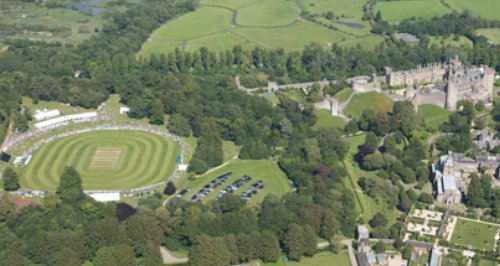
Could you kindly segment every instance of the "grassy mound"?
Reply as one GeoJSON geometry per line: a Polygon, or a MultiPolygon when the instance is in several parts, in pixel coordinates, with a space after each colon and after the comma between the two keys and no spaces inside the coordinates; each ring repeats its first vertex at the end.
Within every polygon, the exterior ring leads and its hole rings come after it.
{"type": "Polygon", "coordinates": [[[425,105],[420,105],[418,108],[418,114],[423,118],[425,122],[427,127],[433,128],[437,129],[441,124],[447,121],[449,116],[451,112],[440,107],[435,105],[429,104],[423,104],[425,105]]]}
{"type": "Polygon", "coordinates": [[[375,112],[387,112],[391,110],[393,106],[393,101],[388,97],[382,94],[375,92],[370,92],[366,93],[360,94],[354,96],[346,107],[344,111],[345,114],[358,120],[364,110],[369,110],[375,112]]]}
{"type": "Polygon", "coordinates": [[[337,128],[341,130],[345,128],[346,122],[341,117],[337,116],[332,116],[328,110],[316,110],[315,113],[319,119],[313,127],[314,131],[322,128],[337,128]]]}

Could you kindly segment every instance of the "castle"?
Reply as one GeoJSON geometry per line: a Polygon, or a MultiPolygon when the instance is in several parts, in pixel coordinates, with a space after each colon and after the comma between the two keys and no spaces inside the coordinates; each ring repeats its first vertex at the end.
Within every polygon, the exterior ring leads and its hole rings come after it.
{"type": "Polygon", "coordinates": [[[492,100],[495,73],[494,69],[482,66],[478,67],[465,67],[456,56],[446,64],[436,63],[424,66],[420,66],[415,69],[395,72],[390,68],[386,66],[385,83],[390,87],[402,87],[407,88],[405,93],[407,98],[410,98],[416,105],[428,103],[435,104],[451,110],[455,110],[459,100],[470,100],[474,102],[481,101],[488,102],[492,100]]]}

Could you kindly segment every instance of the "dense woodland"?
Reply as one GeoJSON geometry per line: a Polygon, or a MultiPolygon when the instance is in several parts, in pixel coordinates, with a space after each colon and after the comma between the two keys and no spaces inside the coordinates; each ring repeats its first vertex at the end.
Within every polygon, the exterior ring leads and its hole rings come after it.
{"type": "MultiPolygon", "coordinates": [[[[353,191],[345,187],[342,178],[347,174],[343,163],[350,145],[341,138],[342,134],[363,130],[368,132],[365,143],[359,147],[355,159],[363,169],[377,171],[377,176],[361,179],[359,184],[367,195],[387,202],[389,208],[407,211],[412,204],[432,203],[433,197],[426,193],[419,194],[402,184],[423,185],[429,179],[429,166],[421,161],[427,158],[429,148],[414,132],[426,126],[410,102],[397,102],[391,112],[376,114],[365,112],[360,120],[349,122],[344,132],[334,129],[311,130],[317,119],[311,106],[302,107],[282,94],[276,106],[261,98],[248,95],[236,89],[232,79],[233,73],[249,77],[257,71],[265,72],[277,82],[318,80],[324,78],[341,80],[351,76],[383,71],[385,66],[404,69],[427,63],[446,60],[458,54],[470,64],[487,64],[500,70],[500,47],[491,45],[481,38],[474,38],[474,47],[451,48],[431,46],[424,40],[418,45],[408,45],[389,38],[373,51],[336,47],[326,50],[315,43],[305,47],[303,51],[287,53],[282,50],[255,49],[248,51],[238,47],[218,54],[203,48],[193,53],[176,52],[137,59],[135,54],[151,32],[165,21],[196,8],[195,0],[174,1],[150,0],[122,13],[115,13],[100,33],[76,47],[22,40],[10,40],[8,52],[0,53],[0,95],[0,128],[3,135],[10,120],[19,128],[26,116],[20,108],[21,94],[36,100],[55,100],[85,107],[96,107],[112,93],[119,93],[124,103],[131,107],[130,116],[134,118],[148,117],[153,124],[163,124],[164,113],[170,115],[168,129],[179,135],[200,137],[189,169],[199,174],[222,162],[222,140],[229,140],[243,146],[240,157],[252,159],[268,158],[279,147],[278,164],[298,188],[298,192],[282,196],[268,195],[257,209],[248,207],[237,196],[229,195],[205,205],[173,199],[165,209],[159,204],[161,195],[154,195],[140,201],[137,209],[125,204],[100,204],[82,194],[80,175],[72,169],[66,169],[56,194],[44,199],[42,204],[17,210],[5,194],[0,202],[0,261],[9,265],[82,265],[161,265],[158,247],[162,244],[173,250],[190,249],[191,265],[229,265],[256,259],[274,262],[283,251],[293,260],[314,254],[316,236],[330,239],[337,235],[353,237],[356,223],[371,223],[374,238],[396,238],[395,246],[400,247],[401,220],[391,225],[382,214],[376,214],[370,221],[361,221],[355,207],[356,201],[353,191]],[[83,74],[77,78],[73,77],[77,70],[83,74]]],[[[436,143],[438,149],[462,151],[470,145],[471,114],[478,110],[469,103],[463,103],[463,110],[454,114],[441,130],[451,133],[436,143]]],[[[500,213],[500,192],[488,191],[487,198],[478,196],[486,177],[477,177],[467,201],[472,206],[490,206],[497,217],[500,213]]],[[[443,23],[418,21],[401,23],[398,30],[433,35],[431,27],[435,24],[437,34],[444,34],[440,28],[443,23]]],[[[450,23],[487,22],[465,15],[452,15],[434,20],[450,23]]],[[[500,121],[500,108],[494,110],[495,120],[500,121]]],[[[446,33],[455,33],[456,29],[448,29],[446,33]]]]}

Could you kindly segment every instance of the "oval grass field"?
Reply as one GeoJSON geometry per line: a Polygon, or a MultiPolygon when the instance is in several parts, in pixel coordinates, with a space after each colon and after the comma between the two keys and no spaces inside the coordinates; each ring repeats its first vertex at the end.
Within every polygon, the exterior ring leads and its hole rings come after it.
{"type": "Polygon", "coordinates": [[[169,138],[142,131],[132,130],[107,130],[82,133],[58,139],[45,144],[35,151],[31,160],[21,173],[21,184],[22,188],[53,190],[57,187],[60,175],[66,166],[73,166],[81,174],[84,190],[112,190],[136,188],[158,183],[167,179],[175,171],[176,158],[180,150],[179,145],[169,138]]]}

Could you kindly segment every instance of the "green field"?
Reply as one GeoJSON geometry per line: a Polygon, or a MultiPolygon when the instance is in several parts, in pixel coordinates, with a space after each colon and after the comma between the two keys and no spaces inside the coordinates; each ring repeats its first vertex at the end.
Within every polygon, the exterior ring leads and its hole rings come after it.
{"type": "Polygon", "coordinates": [[[455,47],[459,47],[464,46],[470,48],[472,48],[473,44],[471,40],[464,36],[458,36],[458,40],[455,40],[456,36],[441,37],[433,36],[429,36],[429,45],[434,45],[446,47],[450,46],[455,47]]]}
{"type": "Polygon", "coordinates": [[[108,131],[97,131],[82,133],[58,139],[43,145],[34,153],[31,161],[21,172],[21,184],[22,188],[39,189],[55,189],[60,175],[66,166],[73,166],[81,174],[84,189],[91,190],[118,189],[127,189],[140,187],[164,181],[173,173],[175,166],[175,159],[179,152],[179,147],[173,140],[150,133],[141,131],[125,130],[110,130],[108,131]]]}
{"type": "Polygon", "coordinates": [[[304,257],[301,261],[297,262],[293,261],[282,262],[282,261],[275,263],[266,263],[261,265],[266,266],[323,266],[347,266],[351,265],[350,262],[349,257],[346,251],[341,251],[337,254],[329,253],[319,253],[311,257],[304,257]]]}
{"type": "Polygon", "coordinates": [[[344,110],[345,114],[353,118],[358,119],[361,115],[364,110],[370,110],[376,112],[389,112],[392,108],[394,103],[390,98],[382,94],[375,92],[367,92],[369,93],[358,94],[354,96],[344,110]]]}
{"type": "Polygon", "coordinates": [[[242,161],[234,161],[221,168],[197,178],[191,182],[185,182],[180,184],[179,189],[187,187],[191,190],[184,196],[184,199],[188,200],[198,191],[216,177],[229,172],[233,172],[231,177],[223,186],[219,187],[209,194],[207,196],[204,200],[204,202],[214,199],[222,189],[244,175],[248,175],[252,177],[252,180],[236,191],[236,195],[240,195],[245,190],[253,183],[259,180],[262,180],[265,188],[257,194],[253,196],[251,202],[261,202],[268,193],[273,193],[278,195],[282,195],[292,190],[286,176],[279,168],[275,162],[268,160],[244,160],[242,161]]]}
{"type": "Polygon", "coordinates": [[[430,18],[443,15],[452,11],[446,7],[439,2],[439,0],[405,0],[403,1],[378,1],[375,7],[376,11],[380,11],[383,19],[388,21],[392,23],[396,23],[408,18],[415,17],[430,18]]]}
{"type": "Polygon", "coordinates": [[[384,40],[380,37],[370,34],[371,27],[368,22],[362,20],[364,0],[299,0],[295,1],[281,0],[250,0],[240,1],[218,0],[202,0],[197,10],[168,22],[153,32],[137,54],[146,58],[153,53],[167,53],[179,48],[184,51],[195,51],[204,46],[215,51],[221,51],[232,48],[237,44],[248,50],[256,46],[267,48],[283,48],[288,51],[294,51],[302,49],[305,45],[315,42],[326,48],[336,43],[341,46],[346,47],[360,45],[366,48],[372,48],[384,40]],[[301,17],[303,10],[319,16],[315,18],[323,23],[335,26],[338,30],[329,28],[307,20],[301,17]],[[324,13],[329,10],[336,12],[336,19],[328,20],[322,17],[324,13]],[[357,23],[360,27],[353,27],[342,23],[357,23]]]}
{"type": "Polygon", "coordinates": [[[430,104],[424,104],[418,106],[418,113],[424,120],[426,124],[426,126],[431,128],[438,129],[441,124],[449,120],[448,119],[448,118],[451,113],[451,111],[446,110],[438,106],[430,104]]]}
{"type": "Polygon", "coordinates": [[[497,226],[461,219],[459,218],[456,225],[452,235],[451,243],[456,244],[467,247],[467,246],[471,246],[476,249],[485,250],[493,250],[495,242],[494,238],[497,232],[499,227],[497,226]]]}
{"type": "Polygon", "coordinates": [[[315,110],[315,113],[318,118],[318,120],[314,126],[312,127],[315,131],[316,130],[323,128],[337,128],[341,130],[343,130],[346,124],[346,123],[343,118],[342,118],[338,116],[332,116],[328,110],[315,110]]]}
{"type": "Polygon", "coordinates": [[[484,36],[496,44],[500,44],[500,29],[494,28],[490,28],[488,29],[481,29],[477,30],[477,33],[484,36]]]}
{"type": "Polygon", "coordinates": [[[489,19],[500,19],[500,15],[498,11],[500,10],[500,1],[496,0],[444,0],[454,9],[460,11],[464,11],[468,10],[474,15],[483,17],[489,19]]]}
{"type": "Polygon", "coordinates": [[[31,109],[29,110],[33,113],[37,110],[41,110],[46,108],[50,110],[57,109],[61,112],[62,115],[74,114],[79,113],[92,111],[96,111],[92,109],[87,109],[77,106],[73,106],[64,104],[59,102],[51,101],[46,101],[40,100],[35,104],[31,98],[27,97],[23,97],[22,100],[22,106],[31,109]]]}

